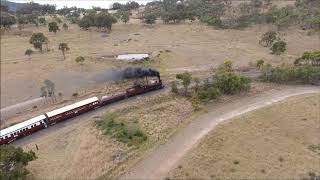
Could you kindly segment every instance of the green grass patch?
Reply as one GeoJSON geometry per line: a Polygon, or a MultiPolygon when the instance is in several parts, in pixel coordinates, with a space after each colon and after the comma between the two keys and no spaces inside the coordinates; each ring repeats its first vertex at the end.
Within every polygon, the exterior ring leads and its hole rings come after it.
{"type": "Polygon", "coordinates": [[[130,146],[135,145],[133,146],[138,146],[147,140],[147,136],[139,127],[137,123],[128,123],[123,121],[119,119],[120,113],[114,112],[112,113],[108,113],[101,118],[101,120],[96,121],[96,127],[102,131],[104,135],[107,135],[115,139],[120,142],[124,143],[130,146]]]}

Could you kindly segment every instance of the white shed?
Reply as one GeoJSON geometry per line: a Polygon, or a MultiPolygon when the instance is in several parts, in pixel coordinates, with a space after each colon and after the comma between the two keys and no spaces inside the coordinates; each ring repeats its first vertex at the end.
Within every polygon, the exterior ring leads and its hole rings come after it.
{"type": "Polygon", "coordinates": [[[116,56],[116,59],[119,60],[134,61],[145,60],[143,59],[149,58],[149,54],[124,54],[116,56]]]}

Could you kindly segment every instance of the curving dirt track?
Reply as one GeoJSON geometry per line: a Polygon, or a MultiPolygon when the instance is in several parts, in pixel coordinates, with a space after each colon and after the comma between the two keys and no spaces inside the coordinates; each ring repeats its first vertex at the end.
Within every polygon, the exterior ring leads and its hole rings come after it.
{"type": "Polygon", "coordinates": [[[282,90],[273,90],[265,92],[255,96],[244,99],[240,99],[235,102],[229,103],[211,110],[207,113],[198,117],[198,119],[193,121],[185,128],[178,132],[165,144],[160,146],[148,156],[139,162],[130,170],[119,179],[163,179],[171,169],[175,167],[181,158],[189,151],[196,146],[200,139],[210,132],[215,126],[221,122],[240,115],[272,104],[293,96],[312,93],[320,93],[320,88],[316,87],[304,87],[292,87],[282,90]]]}

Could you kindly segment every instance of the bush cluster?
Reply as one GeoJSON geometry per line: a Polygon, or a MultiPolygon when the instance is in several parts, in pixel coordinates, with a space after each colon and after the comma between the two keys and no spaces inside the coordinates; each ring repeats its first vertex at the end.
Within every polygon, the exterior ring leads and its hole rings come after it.
{"type": "Polygon", "coordinates": [[[90,13],[82,17],[84,18],[80,19],[78,23],[79,27],[84,28],[82,29],[87,29],[91,27],[104,28],[108,28],[106,29],[111,30],[112,26],[112,24],[117,22],[117,19],[110,14],[106,12],[103,12],[99,13],[90,13]]]}
{"type": "Polygon", "coordinates": [[[246,77],[239,75],[235,74],[234,72],[230,72],[224,71],[225,72],[220,72],[214,75],[213,77],[213,81],[211,83],[209,80],[205,81],[198,91],[194,93],[194,96],[202,102],[206,102],[217,98],[223,94],[232,94],[239,93],[243,91],[248,91],[250,88],[250,79],[246,77]]]}
{"type": "MultiPolygon", "coordinates": [[[[212,76],[211,80],[208,78],[201,81],[199,78],[192,78],[191,74],[186,72],[181,74],[176,74],[176,78],[181,80],[184,88],[184,95],[186,96],[191,93],[188,93],[188,87],[191,83],[191,80],[193,80],[194,86],[194,91],[191,99],[192,103],[198,107],[199,102],[206,102],[217,98],[223,94],[232,94],[239,93],[243,91],[248,91],[250,88],[250,79],[246,77],[237,74],[233,72],[232,65],[232,61],[226,61],[221,65],[220,65],[217,72],[212,76]]],[[[173,82],[172,91],[174,93],[179,93],[176,82],[173,82]]]]}
{"type": "Polygon", "coordinates": [[[148,139],[145,133],[135,125],[126,123],[119,120],[118,121],[118,116],[120,116],[116,113],[107,113],[101,120],[97,121],[96,122],[97,127],[104,133],[102,134],[108,135],[120,142],[127,144],[130,146],[133,145],[137,146],[141,144],[148,139]]]}
{"type": "Polygon", "coordinates": [[[215,85],[222,93],[227,94],[233,94],[238,93],[242,91],[246,91],[250,89],[250,79],[246,77],[239,75],[236,74],[232,72],[229,72],[225,73],[219,74],[215,76],[215,85]]]}
{"type": "Polygon", "coordinates": [[[310,83],[312,84],[320,81],[320,67],[318,66],[304,65],[299,66],[289,65],[285,65],[274,67],[270,65],[265,65],[262,70],[262,79],[266,81],[280,83],[291,82],[306,83],[310,83]]]}

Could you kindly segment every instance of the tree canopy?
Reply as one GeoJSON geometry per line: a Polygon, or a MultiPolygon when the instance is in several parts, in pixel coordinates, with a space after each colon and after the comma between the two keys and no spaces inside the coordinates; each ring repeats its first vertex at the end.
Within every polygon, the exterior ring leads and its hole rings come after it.
{"type": "Polygon", "coordinates": [[[140,5],[138,5],[140,4],[134,1],[130,1],[125,4],[122,4],[117,2],[112,4],[111,8],[114,10],[119,10],[121,9],[130,10],[139,8],[140,5]]]}
{"type": "Polygon", "coordinates": [[[90,27],[105,28],[106,28],[109,30],[111,30],[112,26],[112,24],[117,22],[116,18],[112,16],[112,15],[107,12],[101,12],[97,14],[95,13],[90,13],[86,15],[81,19],[80,20],[78,24],[80,28],[87,29],[90,27]]]}
{"type": "Polygon", "coordinates": [[[6,28],[10,28],[10,26],[16,23],[16,18],[12,15],[6,12],[2,12],[1,10],[1,16],[0,25],[6,28]]]}
{"type": "Polygon", "coordinates": [[[55,94],[55,86],[54,82],[53,82],[50,80],[44,80],[43,83],[43,85],[40,89],[40,94],[41,92],[40,96],[43,97],[53,97],[55,94]]]}
{"type": "Polygon", "coordinates": [[[33,45],[35,49],[39,49],[42,53],[42,45],[46,42],[48,41],[47,37],[45,37],[43,33],[33,33],[29,41],[30,44],[34,44],[33,45]]]}
{"type": "Polygon", "coordinates": [[[38,158],[37,157],[33,151],[25,152],[24,152],[22,148],[9,145],[3,145],[1,146],[0,147],[0,152],[1,156],[0,161],[0,179],[25,179],[28,173],[30,172],[24,167],[27,166],[29,162],[34,160],[38,158]]]}
{"type": "Polygon", "coordinates": [[[48,28],[49,32],[54,32],[55,33],[59,30],[59,26],[58,26],[57,22],[51,22],[48,24],[48,28]]]}
{"type": "Polygon", "coordinates": [[[54,5],[45,4],[43,5],[33,2],[29,2],[31,3],[27,3],[23,6],[17,10],[17,14],[38,14],[42,15],[51,14],[55,14],[56,12],[56,6],[54,5]]]}
{"type": "Polygon", "coordinates": [[[262,44],[267,47],[271,46],[273,43],[277,38],[277,33],[274,31],[267,31],[267,32],[263,34],[259,43],[262,44]]]}
{"type": "Polygon", "coordinates": [[[292,25],[299,25],[304,29],[320,29],[320,1],[310,0],[296,0],[295,5],[288,5],[284,7],[272,6],[272,0],[251,0],[248,2],[242,2],[237,5],[231,5],[233,1],[227,0],[182,0],[184,1],[176,0],[164,0],[162,1],[153,1],[146,4],[143,16],[144,21],[148,22],[145,18],[149,18],[151,14],[157,18],[161,17],[164,23],[178,23],[185,20],[193,20],[197,19],[206,24],[220,28],[228,29],[239,29],[247,27],[252,24],[271,23],[278,27],[279,30],[286,28],[292,25]]]}
{"type": "Polygon", "coordinates": [[[59,50],[61,50],[63,55],[64,60],[65,58],[65,51],[67,51],[71,49],[69,48],[67,43],[60,43],[59,46],[59,50]]]}

